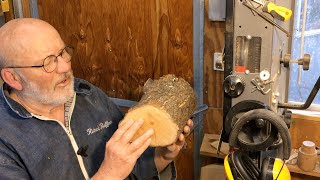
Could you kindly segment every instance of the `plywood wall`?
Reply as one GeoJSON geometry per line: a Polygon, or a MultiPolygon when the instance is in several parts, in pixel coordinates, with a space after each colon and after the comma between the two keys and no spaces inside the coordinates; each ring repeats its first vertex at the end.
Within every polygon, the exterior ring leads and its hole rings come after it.
{"type": "Polygon", "coordinates": [[[75,75],[88,80],[101,88],[110,96],[124,99],[137,100],[141,97],[143,84],[149,78],[158,78],[165,74],[172,73],[184,78],[192,84],[193,82],[193,55],[192,57],[193,25],[192,0],[183,1],[173,0],[157,0],[153,1],[147,0],[119,0],[115,1],[109,0],[79,0],[59,1],[59,5],[55,0],[38,0],[40,18],[48,21],[56,27],[65,41],[75,47],[76,51],[76,55],[73,62],[73,67],[75,75]]]}
{"type": "Polygon", "coordinates": [[[318,148],[320,145],[320,131],[317,130],[320,128],[320,117],[316,116],[309,116],[305,114],[301,115],[302,114],[294,114],[291,126],[290,131],[292,142],[292,148],[297,149],[301,147],[303,141],[307,141],[306,140],[314,142],[318,148]]]}
{"type": "MultiPolygon", "coordinates": [[[[165,74],[174,74],[185,79],[192,85],[193,81],[193,15],[192,0],[186,0],[182,1],[176,0],[119,0],[115,1],[111,0],[70,0],[66,1],[44,0],[38,0],[38,8],[40,18],[49,22],[59,31],[66,44],[69,44],[76,48],[76,54],[72,61],[72,65],[75,76],[85,79],[98,86],[111,97],[132,100],[139,100],[142,94],[142,88],[145,81],[149,78],[156,79],[165,74]]],[[[190,180],[194,178],[193,165],[193,138],[191,134],[187,139],[188,144],[187,149],[180,154],[176,162],[178,173],[178,179],[190,180]]]]}
{"type": "MultiPolygon", "coordinates": [[[[205,0],[204,23],[204,93],[204,103],[208,105],[208,111],[207,109],[204,116],[203,125],[204,129],[203,130],[204,133],[219,134],[222,128],[223,122],[223,94],[222,85],[224,77],[224,73],[219,71],[213,71],[213,57],[215,52],[222,52],[224,45],[224,40],[225,22],[214,22],[209,20],[208,15],[208,0],[205,0]]],[[[214,163],[222,163],[219,159],[202,156],[202,166],[209,164],[214,163]]]]}
{"type": "Polygon", "coordinates": [[[222,86],[224,78],[224,73],[221,71],[213,71],[213,57],[215,52],[222,52],[224,47],[224,42],[225,22],[213,22],[208,19],[208,0],[205,0],[205,12],[204,16],[205,21],[204,38],[204,103],[208,105],[209,109],[207,111],[205,115],[204,124],[204,133],[208,133],[219,134],[222,128],[223,120],[223,91],[222,86]]]}

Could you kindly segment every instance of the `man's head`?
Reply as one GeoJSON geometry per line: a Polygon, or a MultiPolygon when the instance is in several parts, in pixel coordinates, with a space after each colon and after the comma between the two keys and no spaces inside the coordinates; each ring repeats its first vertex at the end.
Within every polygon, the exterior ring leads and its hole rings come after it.
{"type": "Polygon", "coordinates": [[[10,21],[0,28],[0,62],[1,76],[5,83],[11,86],[16,94],[22,98],[29,99],[42,104],[51,105],[60,105],[66,102],[73,94],[73,78],[70,59],[60,56],[61,52],[65,52],[65,45],[59,34],[50,24],[38,19],[23,18],[10,21]],[[7,68],[11,67],[40,66],[45,65],[43,60],[52,55],[57,56],[57,60],[49,63],[56,63],[56,68],[50,73],[46,72],[43,67],[33,68],[7,68]]]}

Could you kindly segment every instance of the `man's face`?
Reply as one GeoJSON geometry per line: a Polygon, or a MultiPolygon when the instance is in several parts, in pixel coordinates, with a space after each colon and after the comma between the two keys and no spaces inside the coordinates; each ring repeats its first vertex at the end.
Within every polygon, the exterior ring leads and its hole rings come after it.
{"type": "MultiPolygon", "coordinates": [[[[52,72],[48,73],[42,68],[29,68],[15,69],[16,74],[19,76],[20,82],[22,86],[22,90],[19,92],[22,96],[26,98],[45,105],[53,105],[55,106],[64,104],[68,100],[73,96],[74,92],[74,79],[71,67],[71,62],[67,62],[60,56],[58,56],[56,69],[52,72]]],[[[27,66],[38,65],[42,65],[45,58],[51,55],[57,56],[60,52],[64,49],[65,45],[60,36],[56,31],[45,31],[45,33],[39,32],[32,42],[30,42],[25,50],[16,58],[21,60],[17,62],[18,65],[27,66]]]]}

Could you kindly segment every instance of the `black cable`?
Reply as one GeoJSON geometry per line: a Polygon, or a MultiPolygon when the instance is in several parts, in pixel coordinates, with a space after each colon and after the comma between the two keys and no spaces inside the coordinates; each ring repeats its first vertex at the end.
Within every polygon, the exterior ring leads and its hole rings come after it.
{"type": "Polygon", "coordinates": [[[283,164],[275,180],[277,180],[280,175],[281,172],[284,166],[285,162],[285,161],[286,160],[282,159],[283,160],[283,164]]]}
{"type": "Polygon", "coordinates": [[[259,169],[257,167],[253,161],[248,155],[244,155],[242,159],[243,163],[244,163],[245,167],[246,168],[248,173],[253,179],[257,179],[258,178],[260,173],[261,173],[259,169]]]}
{"type": "Polygon", "coordinates": [[[295,109],[306,109],[310,106],[317,94],[320,88],[320,77],[319,75],[318,79],[309,95],[305,103],[303,104],[298,104],[282,103],[278,103],[278,108],[282,108],[295,109]]]}

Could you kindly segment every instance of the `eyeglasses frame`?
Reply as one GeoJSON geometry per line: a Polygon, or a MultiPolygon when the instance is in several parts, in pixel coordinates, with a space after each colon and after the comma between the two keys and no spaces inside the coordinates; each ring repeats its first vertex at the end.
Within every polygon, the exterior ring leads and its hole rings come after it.
{"type": "MultiPolygon", "coordinates": [[[[66,48],[70,48],[70,49],[74,50],[74,48],[70,46],[65,46],[64,48],[60,50],[60,52],[57,56],[55,55],[50,55],[43,59],[42,64],[42,65],[26,66],[9,66],[5,68],[41,68],[41,67],[43,68],[45,72],[50,73],[54,71],[56,69],[57,65],[56,66],[52,71],[48,71],[44,68],[45,64],[44,64],[46,59],[50,57],[55,57],[56,59],[60,56],[62,59],[62,54],[66,48]]],[[[73,54],[73,52],[71,55],[67,52],[71,57],[70,56],[70,60],[67,62],[66,63],[70,62],[72,58],[73,54]]]]}

